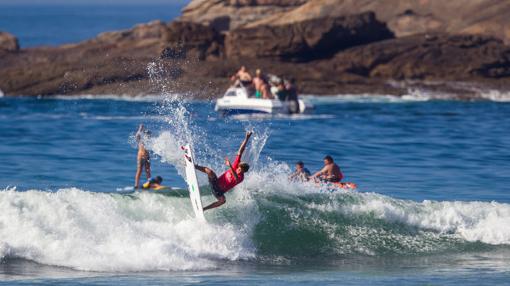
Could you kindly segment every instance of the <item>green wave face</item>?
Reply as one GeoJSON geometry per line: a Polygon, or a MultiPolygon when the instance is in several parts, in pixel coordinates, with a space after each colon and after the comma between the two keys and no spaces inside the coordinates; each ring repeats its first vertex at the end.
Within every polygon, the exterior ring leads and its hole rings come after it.
{"type": "Polygon", "coordinates": [[[498,205],[476,202],[426,202],[420,203],[394,199],[376,194],[351,193],[292,195],[282,193],[276,194],[257,195],[255,199],[260,217],[252,232],[252,239],[258,255],[262,257],[282,256],[288,258],[334,258],[354,255],[373,256],[430,254],[450,252],[481,251],[493,249],[495,245],[508,245],[510,237],[506,236],[508,232],[491,223],[491,216],[502,211],[508,216],[510,206],[503,204],[498,205]]]}

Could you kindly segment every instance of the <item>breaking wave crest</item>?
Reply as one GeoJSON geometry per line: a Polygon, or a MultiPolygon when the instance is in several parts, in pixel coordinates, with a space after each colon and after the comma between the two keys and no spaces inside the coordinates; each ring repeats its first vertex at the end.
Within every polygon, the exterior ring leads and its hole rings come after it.
{"type": "MultiPolygon", "coordinates": [[[[227,196],[227,203],[224,207],[205,213],[209,223],[201,223],[195,220],[188,198],[147,193],[125,194],[111,194],[88,192],[77,189],[64,189],[57,192],[4,190],[0,192],[0,255],[1,259],[16,258],[30,259],[39,263],[69,267],[82,270],[107,271],[200,270],[220,267],[225,261],[254,260],[277,262],[282,260],[305,259],[317,257],[333,260],[348,255],[376,256],[395,255],[413,255],[486,250],[510,245],[510,205],[492,202],[446,202],[428,201],[418,202],[396,199],[378,194],[340,191],[324,192],[313,185],[288,183],[283,176],[254,172],[244,185],[227,196]]],[[[213,201],[213,196],[204,196],[203,202],[213,201]]]]}

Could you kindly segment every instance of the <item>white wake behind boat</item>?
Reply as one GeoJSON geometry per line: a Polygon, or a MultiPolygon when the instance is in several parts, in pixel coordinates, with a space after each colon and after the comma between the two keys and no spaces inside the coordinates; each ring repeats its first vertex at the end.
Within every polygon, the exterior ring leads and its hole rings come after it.
{"type": "Polygon", "coordinates": [[[223,97],[217,99],[215,110],[223,115],[238,114],[263,113],[270,114],[281,114],[304,113],[310,113],[314,108],[312,104],[300,99],[297,100],[297,107],[296,102],[288,101],[281,101],[277,99],[266,99],[251,97],[248,96],[249,93],[245,87],[234,87],[229,87],[223,97]]]}

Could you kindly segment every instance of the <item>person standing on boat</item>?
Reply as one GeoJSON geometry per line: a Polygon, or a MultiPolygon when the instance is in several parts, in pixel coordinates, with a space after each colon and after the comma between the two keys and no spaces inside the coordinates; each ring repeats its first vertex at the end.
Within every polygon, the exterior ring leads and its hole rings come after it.
{"type": "Polygon", "coordinates": [[[285,87],[284,80],[282,79],[280,79],[277,86],[277,90],[276,94],[277,98],[281,101],[285,101],[287,97],[287,91],[285,87]]]}
{"type": "Polygon", "coordinates": [[[264,77],[260,69],[256,69],[256,74],[252,81],[255,89],[255,97],[257,98],[261,98],[263,95],[264,86],[267,82],[264,77]]]}
{"type": "Polygon", "coordinates": [[[286,98],[285,98],[289,105],[289,113],[293,114],[298,113],[300,112],[299,107],[298,97],[297,92],[298,94],[297,89],[294,78],[292,78],[288,81],[285,81],[286,98]]]}
{"type": "Polygon", "coordinates": [[[312,177],[317,178],[322,181],[329,182],[337,183],[341,181],[343,179],[343,175],[341,171],[339,166],[335,163],[334,162],[333,158],[329,155],[328,155],[324,157],[324,167],[319,171],[315,173],[312,177]]]}
{"type": "Polygon", "coordinates": [[[240,85],[244,87],[249,88],[252,83],[252,77],[244,65],[237,71],[237,73],[230,78],[232,79],[230,80],[235,81],[235,86],[240,85]]]}

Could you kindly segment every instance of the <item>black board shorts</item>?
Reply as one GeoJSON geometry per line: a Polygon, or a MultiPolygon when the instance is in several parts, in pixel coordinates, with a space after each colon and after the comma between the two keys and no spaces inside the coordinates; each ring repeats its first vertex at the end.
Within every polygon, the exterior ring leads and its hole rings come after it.
{"type": "Polygon", "coordinates": [[[217,181],[218,179],[216,175],[209,177],[209,182],[212,190],[212,194],[218,199],[219,199],[224,196],[224,193],[220,187],[218,186],[217,181]]]}
{"type": "Polygon", "coordinates": [[[338,183],[341,181],[338,177],[331,177],[329,178],[322,178],[321,180],[325,182],[338,183]]]}

